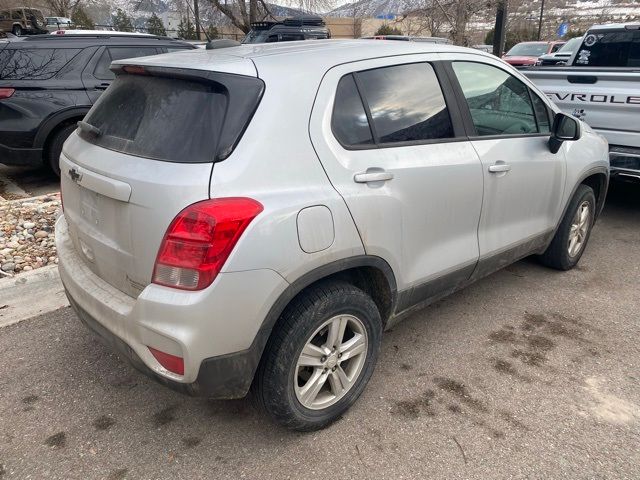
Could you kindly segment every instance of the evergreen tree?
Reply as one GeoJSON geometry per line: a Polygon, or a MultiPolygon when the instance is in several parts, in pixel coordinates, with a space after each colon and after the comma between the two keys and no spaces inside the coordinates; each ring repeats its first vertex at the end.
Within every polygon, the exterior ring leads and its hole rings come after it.
{"type": "Polygon", "coordinates": [[[166,31],[162,21],[154,12],[147,22],[147,29],[148,33],[155,35],[162,36],[166,36],[166,31]]]}
{"type": "Polygon", "coordinates": [[[79,5],[77,5],[72,14],[71,19],[76,28],[82,29],[86,29],[90,30],[95,29],[95,24],[83,8],[79,5]]]}
{"type": "Polygon", "coordinates": [[[383,23],[378,29],[375,33],[376,36],[381,35],[402,35],[402,31],[398,28],[397,27],[393,27],[386,23],[383,23]]]}
{"type": "Polygon", "coordinates": [[[113,25],[116,31],[129,32],[133,32],[134,30],[132,19],[122,9],[118,8],[116,11],[116,14],[113,21],[113,25]]]}
{"type": "Polygon", "coordinates": [[[178,37],[187,40],[196,40],[196,33],[194,25],[191,23],[189,17],[183,18],[178,26],[178,30],[177,33],[178,37]]]}

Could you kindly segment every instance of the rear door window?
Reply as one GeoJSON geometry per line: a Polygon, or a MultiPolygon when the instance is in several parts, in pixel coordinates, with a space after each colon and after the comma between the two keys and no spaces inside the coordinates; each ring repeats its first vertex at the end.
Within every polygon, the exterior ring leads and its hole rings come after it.
{"type": "Polygon", "coordinates": [[[108,47],[103,52],[94,70],[94,76],[99,79],[104,80],[114,80],[115,75],[110,69],[111,62],[114,61],[124,59],[155,55],[159,53],[157,49],[152,47],[108,47]]]}
{"type": "Polygon", "coordinates": [[[416,63],[386,67],[359,72],[356,75],[361,94],[370,111],[374,135],[378,143],[384,144],[422,141],[454,137],[453,127],[445,100],[433,67],[427,63],[416,63]]]}
{"type": "Polygon", "coordinates": [[[152,159],[182,163],[203,163],[226,158],[239,140],[262,96],[264,85],[260,79],[227,74],[219,74],[220,81],[191,81],[172,78],[122,74],[115,79],[111,86],[99,99],[87,115],[85,121],[99,130],[97,135],[81,131],[81,136],[90,142],[111,150],[152,159]]]}
{"type": "Polygon", "coordinates": [[[40,80],[52,78],[57,73],[80,52],[81,49],[31,49],[19,48],[15,49],[7,48],[0,52],[0,79],[5,80],[17,79],[28,80],[40,80]]]}
{"type": "Polygon", "coordinates": [[[341,78],[337,88],[332,119],[332,127],[334,134],[341,144],[348,146],[369,145],[374,143],[368,119],[354,80],[351,74],[341,78]]]}

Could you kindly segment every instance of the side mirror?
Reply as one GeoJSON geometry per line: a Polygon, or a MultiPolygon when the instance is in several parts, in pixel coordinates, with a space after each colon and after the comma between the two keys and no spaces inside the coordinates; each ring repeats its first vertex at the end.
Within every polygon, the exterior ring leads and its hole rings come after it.
{"type": "Polygon", "coordinates": [[[558,152],[561,146],[564,141],[575,141],[581,138],[581,129],[578,120],[564,113],[558,113],[555,116],[549,141],[549,149],[554,154],[558,152]]]}

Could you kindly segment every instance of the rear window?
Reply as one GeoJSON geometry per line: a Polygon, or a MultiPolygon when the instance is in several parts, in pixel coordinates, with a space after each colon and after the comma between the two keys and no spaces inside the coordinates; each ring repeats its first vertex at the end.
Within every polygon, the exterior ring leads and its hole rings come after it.
{"type": "Polygon", "coordinates": [[[205,163],[226,158],[237,144],[260,100],[264,88],[262,82],[255,78],[226,74],[215,74],[216,80],[203,81],[152,76],[120,74],[96,103],[85,118],[86,122],[100,130],[97,134],[81,131],[81,136],[91,143],[123,153],[164,161],[183,163],[205,163]]]}
{"type": "Polygon", "coordinates": [[[640,66],[640,31],[636,30],[621,30],[600,33],[596,31],[589,32],[585,37],[578,51],[574,61],[574,65],[579,66],[604,67],[636,67],[640,66]]]}
{"type": "Polygon", "coordinates": [[[69,62],[79,53],[81,49],[42,49],[6,48],[0,52],[0,79],[5,80],[10,80],[14,79],[23,80],[43,80],[51,78],[55,75],[69,62]]]}

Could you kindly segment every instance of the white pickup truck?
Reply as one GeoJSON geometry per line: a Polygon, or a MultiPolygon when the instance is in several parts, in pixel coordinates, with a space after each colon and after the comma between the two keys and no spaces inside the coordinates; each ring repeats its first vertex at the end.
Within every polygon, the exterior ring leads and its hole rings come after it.
{"type": "Polygon", "coordinates": [[[610,145],[611,176],[640,181],[640,23],[594,25],[583,38],[582,43],[575,51],[565,66],[531,67],[520,71],[528,77],[553,101],[566,112],[584,120],[595,130],[606,138],[610,145]]]}

